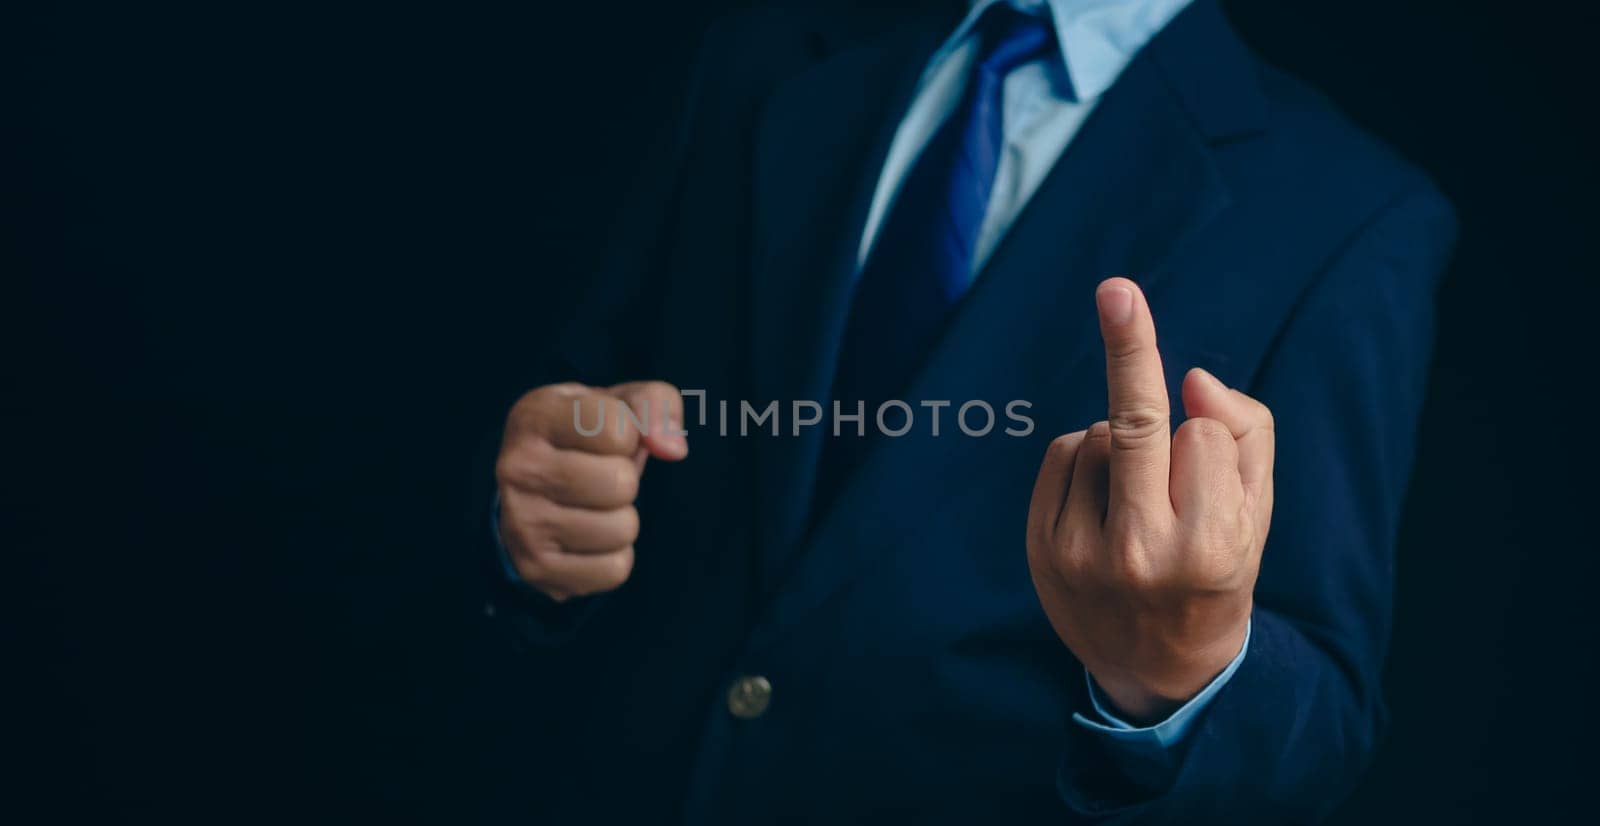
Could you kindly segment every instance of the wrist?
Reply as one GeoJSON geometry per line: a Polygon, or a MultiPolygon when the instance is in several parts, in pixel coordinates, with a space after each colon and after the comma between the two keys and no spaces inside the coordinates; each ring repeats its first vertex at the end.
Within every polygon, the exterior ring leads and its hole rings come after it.
{"type": "Polygon", "coordinates": [[[1249,627],[1247,623],[1203,650],[1184,656],[1173,657],[1158,665],[1141,669],[1085,666],[1095,686],[1116,717],[1137,727],[1153,725],[1166,719],[1206,689],[1233,664],[1244,647],[1249,627]]]}
{"type": "Polygon", "coordinates": [[[1134,680],[1103,679],[1091,670],[1091,678],[1111,713],[1134,727],[1141,728],[1156,724],[1170,716],[1201,689],[1183,696],[1172,696],[1177,692],[1164,692],[1134,680]]]}

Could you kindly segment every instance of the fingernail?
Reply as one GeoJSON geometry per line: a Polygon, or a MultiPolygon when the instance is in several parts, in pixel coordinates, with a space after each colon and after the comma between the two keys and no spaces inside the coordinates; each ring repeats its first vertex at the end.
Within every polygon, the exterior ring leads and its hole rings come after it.
{"type": "Polygon", "coordinates": [[[1099,298],[1100,311],[1105,322],[1110,324],[1117,325],[1123,324],[1129,321],[1133,313],[1133,306],[1134,298],[1131,290],[1122,286],[1113,286],[1100,291],[1099,298]]]}

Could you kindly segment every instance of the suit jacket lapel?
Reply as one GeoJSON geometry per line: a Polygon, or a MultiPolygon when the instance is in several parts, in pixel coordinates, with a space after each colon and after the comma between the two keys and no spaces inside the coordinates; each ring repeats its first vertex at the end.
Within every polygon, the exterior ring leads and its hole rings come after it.
{"type": "Polygon", "coordinates": [[[793,399],[825,402],[854,282],[857,249],[876,182],[897,125],[909,103],[925,63],[954,21],[933,13],[833,53],[779,88],[765,106],[758,126],[754,167],[751,307],[750,311],[751,401],[758,409],[773,400],[780,402],[781,437],[756,440],[757,540],[767,579],[792,552],[807,523],[813,475],[821,437],[820,427],[807,428],[798,439],[787,432],[793,399]]]}
{"type": "MultiPolygon", "coordinates": [[[[1092,299],[1093,287],[1105,277],[1122,273],[1140,282],[1156,305],[1168,259],[1228,205],[1228,192],[1207,140],[1208,130],[1186,112],[1186,98],[1166,76],[1195,69],[1181,55],[1203,55],[1204,48],[1162,46],[1160,40],[1195,38],[1191,8],[1131,64],[1104,97],[993,256],[914,383],[907,400],[951,400],[940,438],[879,439],[783,577],[752,645],[768,645],[847,582],[854,572],[913,532],[928,510],[996,472],[1013,473],[1036,462],[1044,440],[1092,422],[1084,416],[1097,407],[1103,419],[1104,382],[1100,351],[1092,299]],[[1030,400],[1037,433],[1027,439],[1002,436],[1003,416],[988,438],[963,437],[949,418],[964,400],[985,399],[999,412],[1012,399],[1030,400]],[[1177,64],[1164,69],[1161,53],[1177,64]]],[[[1018,557],[1026,495],[1017,504],[1018,557]]],[[[809,345],[832,353],[833,343],[811,337],[809,345]]],[[[1200,28],[1202,42],[1215,34],[1200,28]]]]}

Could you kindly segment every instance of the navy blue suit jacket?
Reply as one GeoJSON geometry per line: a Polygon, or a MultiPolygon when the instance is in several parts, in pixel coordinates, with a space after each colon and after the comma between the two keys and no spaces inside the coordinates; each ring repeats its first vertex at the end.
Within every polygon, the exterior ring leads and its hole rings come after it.
{"type": "MultiPolygon", "coordinates": [[[[923,822],[1268,822],[1313,820],[1345,796],[1370,758],[1385,719],[1378,685],[1391,616],[1395,539],[1428,364],[1433,293],[1455,231],[1451,210],[1427,180],[1301,84],[1261,64],[1238,40],[1212,1],[1200,0],[1174,20],[1124,71],[989,261],[906,398],[1031,400],[1032,437],[883,439],[821,514],[810,508],[820,426],[799,437],[727,437],[693,429],[689,460],[646,470],[636,568],[627,585],[602,597],[559,607],[500,582],[494,621],[521,670],[519,712],[534,722],[506,773],[501,803],[536,822],[875,822],[903,817],[923,822]],[[1165,766],[1140,766],[1069,718],[1088,707],[1081,667],[1048,626],[1031,585],[1023,544],[1029,493],[1047,441],[1105,417],[1106,391],[1092,293],[1111,274],[1132,276],[1149,295],[1174,396],[1183,371],[1198,364],[1270,405],[1277,420],[1276,511],[1260,574],[1248,657],[1165,766]],[[770,708],[756,720],[735,719],[723,697],[738,674],[764,674],[774,685],[770,708]]],[[[746,13],[715,26],[704,43],[677,127],[649,167],[662,175],[636,199],[610,264],[562,344],[563,366],[535,380],[663,379],[718,401],[826,399],[866,210],[887,146],[925,62],[961,9],[923,2],[920,12],[859,12],[810,3],[746,13]]]]}

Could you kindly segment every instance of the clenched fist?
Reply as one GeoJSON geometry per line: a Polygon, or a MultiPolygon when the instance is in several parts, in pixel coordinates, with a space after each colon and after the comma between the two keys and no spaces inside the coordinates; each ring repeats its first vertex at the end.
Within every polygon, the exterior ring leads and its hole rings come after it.
{"type": "Polygon", "coordinates": [[[688,453],[686,438],[678,432],[683,420],[681,393],[664,382],[633,382],[602,389],[575,384],[548,385],[529,392],[515,404],[509,415],[496,468],[500,502],[500,535],[516,570],[525,581],[557,601],[618,588],[632,571],[639,516],[633,505],[647,459],[682,460],[688,453]],[[635,424],[636,419],[645,423],[644,433],[635,424]],[[621,410],[626,403],[634,417],[621,410]],[[597,419],[604,425],[594,432],[597,419]]]}
{"type": "Polygon", "coordinates": [[[1274,423],[1267,407],[1197,368],[1187,373],[1182,390],[1187,419],[1174,434],[1153,319],[1140,289],[1128,279],[1114,278],[1100,284],[1096,297],[1107,358],[1109,420],[1055,439],[1046,453],[1032,497],[1027,530],[1028,557],[1035,588],[1055,630],[1119,711],[1140,722],[1161,719],[1205,687],[1241,651],[1252,607],[1252,593],[1269,527],[1273,500],[1274,423]]]}

